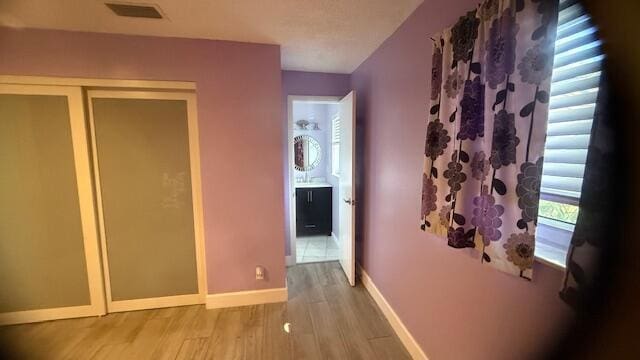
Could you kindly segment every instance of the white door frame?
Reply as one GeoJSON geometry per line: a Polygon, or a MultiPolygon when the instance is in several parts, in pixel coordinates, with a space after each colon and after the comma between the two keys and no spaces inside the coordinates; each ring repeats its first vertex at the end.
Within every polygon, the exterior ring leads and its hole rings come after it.
{"type": "Polygon", "coordinates": [[[85,118],[83,103],[82,88],[75,86],[33,85],[17,84],[5,84],[0,78],[0,94],[50,95],[66,96],[68,103],[71,134],[82,230],[90,300],[90,304],[86,305],[10,312],[0,314],[0,325],[45,321],[66,318],[102,315],[106,313],[100,256],[98,245],[98,237],[95,219],[92,184],[85,118]]]}
{"type": "Polygon", "coordinates": [[[188,91],[195,91],[196,85],[194,82],[184,81],[141,80],[119,79],[84,78],[72,77],[34,76],[12,75],[0,75],[0,83],[7,84],[34,85],[45,85],[68,86],[100,88],[146,89],[165,89],[177,91],[181,90],[188,91]]]}
{"type": "Polygon", "coordinates": [[[293,112],[293,102],[302,102],[322,104],[338,104],[342,97],[338,96],[314,96],[292,95],[288,95],[287,100],[287,111],[288,119],[287,132],[288,136],[287,151],[288,157],[287,168],[287,172],[289,180],[289,185],[287,193],[289,201],[289,208],[284,210],[288,212],[290,238],[289,236],[290,255],[285,254],[286,266],[292,266],[296,264],[296,210],[295,187],[294,154],[293,150],[294,142],[293,129],[294,125],[293,112]]]}
{"type": "Polygon", "coordinates": [[[88,90],[87,95],[89,113],[90,133],[93,155],[96,196],[103,262],[107,308],[109,312],[129,311],[144,309],[197,304],[204,304],[206,300],[207,288],[206,269],[204,245],[204,235],[202,201],[198,128],[197,115],[196,94],[187,92],[142,91],[123,90],[88,90]],[[189,145],[190,167],[192,186],[192,197],[198,289],[198,293],[194,294],[180,295],[140,299],[114,301],[111,296],[111,287],[109,274],[108,257],[99,171],[99,161],[96,149],[95,125],[92,104],[92,98],[146,99],[185,100],[187,104],[187,114],[189,145]]]}

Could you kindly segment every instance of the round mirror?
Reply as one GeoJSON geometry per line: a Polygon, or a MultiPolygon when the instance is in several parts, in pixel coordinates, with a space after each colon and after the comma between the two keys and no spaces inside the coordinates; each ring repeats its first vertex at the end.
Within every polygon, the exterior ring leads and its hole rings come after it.
{"type": "Polygon", "coordinates": [[[295,169],[299,171],[309,171],[315,168],[319,165],[321,158],[321,147],[318,141],[309,135],[299,135],[294,138],[295,169]]]}

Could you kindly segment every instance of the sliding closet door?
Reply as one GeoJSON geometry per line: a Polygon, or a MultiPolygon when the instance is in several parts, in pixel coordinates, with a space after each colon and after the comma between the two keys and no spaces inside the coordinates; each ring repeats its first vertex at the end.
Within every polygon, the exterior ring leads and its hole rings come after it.
{"type": "Polygon", "coordinates": [[[12,85],[0,84],[0,324],[19,323],[104,314],[105,308],[94,209],[82,96],[80,88],[60,86],[12,85]]]}
{"type": "Polygon", "coordinates": [[[200,303],[204,302],[205,288],[202,253],[202,239],[197,124],[195,116],[195,95],[186,93],[108,91],[88,91],[90,106],[99,215],[102,240],[108,311],[120,311],[200,303]]]}

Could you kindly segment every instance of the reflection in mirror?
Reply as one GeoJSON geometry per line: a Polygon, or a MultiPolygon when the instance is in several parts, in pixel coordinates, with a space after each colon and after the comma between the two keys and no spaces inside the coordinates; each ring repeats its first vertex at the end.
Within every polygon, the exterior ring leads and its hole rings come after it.
{"type": "Polygon", "coordinates": [[[294,138],[294,157],[295,169],[299,171],[309,171],[315,168],[319,165],[321,158],[321,148],[319,142],[309,135],[299,135],[294,138]]]}

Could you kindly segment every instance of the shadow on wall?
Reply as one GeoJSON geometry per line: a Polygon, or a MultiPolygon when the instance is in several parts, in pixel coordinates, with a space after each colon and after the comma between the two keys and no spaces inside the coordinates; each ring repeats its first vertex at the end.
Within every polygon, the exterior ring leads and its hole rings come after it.
{"type": "Polygon", "coordinates": [[[364,209],[366,201],[364,195],[364,172],[365,168],[364,159],[365,149],[364,144],[365,134],[365,130],[363,122],[363,118],[357,117],[356,132],[356,177],[355,181],[356,203],[355,233],[356,251],[356,263],[361,265],[362,258],[363,244],[365,227],[363,226],[364,220],[364,209]]]}
{"type": "MultiPolygon", "coordinates": [[[[364,240],[366,236],[364,222],[365,217],[364,210],[366,205],[365,192],[365,188],[366,183],[365,176],[365,171],[366,167],[365,160],[365,151],[367,138],[366,135],[366,123],[367,115],[365,111],[369,108],[368,103],[368,99],[365,93],[360,93],[356,92],[356,140],[355,159],[356,163],[355,186],[356,203],[355,228],[356,263],[362,265],[364,245],[364,240]]],[[[369,78],[363,82],[365,87],[368,87],[369,78]]]]}

